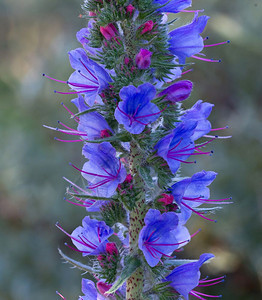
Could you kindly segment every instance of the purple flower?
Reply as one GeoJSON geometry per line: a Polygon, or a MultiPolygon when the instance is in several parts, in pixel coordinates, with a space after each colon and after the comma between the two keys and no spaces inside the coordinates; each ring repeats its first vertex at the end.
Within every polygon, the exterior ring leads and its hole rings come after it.
{"type": "Polygon", "coordinates": [[[177,13],[192,5],[192,0],[170,0],[172,1],[164,0],[154,0],[153,2],[158,5],[161,6],[165,4],[167,4],[157,10],[163,12],[177,13]]]}
{"type": "Polygon", "coordinates": [[[111,197],[115,192],[119,183],[121,183],[125,180],[126,176],[126,170],[117,157],[116,159],[116,150],[109,142],[104,142],[100,144],[88,144],[84,145],[83,150],[83,155],[90,160],[84,164],[82,172],[82,176],[90,183],[87,188],[92,190],[97,196],[106,197],[111,197]]]}
{"type": "Polygon", "coordinates": [[[191,137],[192,136],[197,125],[197,122],[189,121],[185,123],[181,123],[172,131],[173,132],[162,139],[154,146],[157,151],[158,155],[165,159],[172,173],[176,173],[179,167],[181,162],[186,163],[190,163],[185,161],[195,151],[195,147],[191,137]]]}
{"type": "Polygon", "coordinates": [[[94,48],[89,46],[89,41],[90,31],[93,27],[93,23],[95,23],[95,21],[91,19],[88,23],[88,26],[84,28],[77,32],[76,37],[79,42],[83,45],[84,49],[88,51],[91,55],[95,55],[99,52],[101,52],[102,48],[94,48]]]}
{"type": "Polygon", "coordinates": [[[95,101],[101,101],[99,94],[105,89],[108,87],[108,83],[112,81],[105,69],[100,66],[95,62],[88,57],[84,49],[79,48],[69,52],[69,59],[72,67],[76,70],[70,77],[68,81],[68,84],[75,92],[64,93],[66,94],[75,93],[79,94],[83,94],[85,96],[85,100],[91,107],[95,101]]]}
{"type": "MultiPolygon", "coordinates": [[[[200,268],[205,262],[214,257],[214,255],[209,253],[204,253],[206,254],[202,254],[197,262],[189,263],[177,267],[164,279],[167,281],[171,281],[170,285],[180,294],[187,300],[189,295],[190,294],[200,299],[205,299],[201,296],[211,296],[204,294],[192,290],[196,287],[201,283],[201,286],[206,286],[215,284],[214,281],[220,280],[217,283],[221,282],[223,277],[218,278],[211,280],[199,280],[201,274],[199,270],[200,268]]],[[[217,295],[212,297],[218,297],[217,295]]]]}
{"type": "Polygon", "coordinates": [[[193,20],[190,24],[178,28],[174,30],[169,33],[170,37],[170,51],[179,58],[179,63],[185,63],[186,57],[190,57],[197,53],[201,52],[204,46],[203,39],[200,35],[203,31],[209,18],[208,16],[200,16],[199,18],[197,12],[193,20]]]}
{"type": "Polygon", "coordinates": [[[184,244],[188,241],[189,235],[185,227],[179,225],[179,221],[176,213],[172,212],[168,212],[161,215],[160,211],[153,209],[149,209],[144,219],[145,225],[140,232],[139,236],[138,245],[141,250],[142,250],[146,260],[151,267],[153,267],[157,265],[163,255],[169,257],[182,243],[184,244]]]}
{"type": "Polygon", "coordinates": [[[135,60],[136,64],[139,69],[145,69],[149,68],[150,64],[151,64],[151,60],[152,52],[146,49],[140,49],[139,53],[136,55],[135,60]]]}
{"type": "Polygon", "coordinates": [[[113,234],[113,230],[103,221],[99,221],[95,219],[91,219],[88,215],[82,221],[82,226],[77,227],[70,236],[57,222],[56,226],[67,235],[70,237],[73,243],[77,249],[65,244],[70,248],[77,251],[77,252],[81,252],[83,256],[92,255],[97,255],[101,253],[104,253],[106,249],[106,245],[108,241],[107,239],[113,234]]]}
{"type": "Polygon", "coordinates": [[[156,105],[150,102],[155,97],[156,91],[153,85],[148,83],[146,83],[137,87],[130,85],[122,88],[119,93],[120,97],[123,101],[120,101],[115,111],[115,117],[119,124],[123,124],[126,130],[131,133],[135,134],[139,134],[144,130],[145,126],[152,122],[156,121],[160,114],[160,111],[156,105]]]}
{"type": "Polygon", "coordinates": [[[98,293],[94,283],[92,280],[87,279],[83,278],[82,281],[82,291],[84,295],[79,297],[79,300],[105,300],[106,298],[98,293]]]}
{"type": "MultiPolygon", "coordinates": [[[[103,116],[96,112],[89,112],[91,113],[86,113],[78,116],[79,120],[77,130],[80,134],[83,133],[82,138],[85,139],[89,140],[100,139],[104,136],[104,132],[113,133],[113,131],[106,121],[103,116]]],[[[72,100],[71,102],[75,104],[75,105],[78,109],[79,112],[87,111],[89,108],[85,103],[84,98],[80,95],[79,94],[78,98],[72,100]]]]}
{"type": "Polygon", "coordinates": [[[211,204],[217,203],[229,199],[225,199],[213,200],[209,199],[210,195],[210,191],[208,187],[213,181],[216,177],[217,173],[210,171],[202,171],[194,174],[191,178],[187,178],[176,183],[171,187],[171,192],[174,197],[175,202],[178,204],[181,210],[181,216],[182,224],[185,224],[190,217],[193,212],[207,220],[214,221],[204,216],[203,217],[203,213],[197,212],[194,208],[198,207],[204,203],[211,204]]]}
{"type": "Polygon", "coordinates": [[[158,96],[162,96],[165,95],[165,100],[167,100],[174,104],[177,102],[182,101],[186,99],[190,96],[193,87],[193,83],[191,81],[187,80],[183,80],[176,82],[168,87],[158,94],[158,96]]]}
{"type": "Polygon", "coordinates": [[[185,111],[183,115],[180,118],[181,121],[185,122],[189,120],[196,121],[197,123],[194,133],[191,138],[193,139],[191,140],[196,140],[203,136],[211,131],[211,124],[207,119],[209,116],[211,112],[214,105],[206,102],[201,101],[203,100],[198,100],[192,108],[185,111]]]}

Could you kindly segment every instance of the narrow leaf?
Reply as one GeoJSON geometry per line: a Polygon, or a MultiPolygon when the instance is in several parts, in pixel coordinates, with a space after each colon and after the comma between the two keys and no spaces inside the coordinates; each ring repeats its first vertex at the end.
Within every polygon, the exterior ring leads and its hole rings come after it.
{"type": "Polygon", "coordinates": [[[63,259],[67,262],[71,264],[77,268],[86,272],[90,273],[92,276],[95,272],[92,267],[85,265],[71,258],[66,255],[58,248],[59,253],[63,259]]]}
{"type": "Polygon", "coordinates": [[[125,261],[125,265],[118,280],[115,283],[110,289],[110,290],[105,293],[110,294],[116,292],[124,283],[136,270],[138,268],[141,266],[141,263],[139,259],[135,257],[126,257],[125,261]]]}

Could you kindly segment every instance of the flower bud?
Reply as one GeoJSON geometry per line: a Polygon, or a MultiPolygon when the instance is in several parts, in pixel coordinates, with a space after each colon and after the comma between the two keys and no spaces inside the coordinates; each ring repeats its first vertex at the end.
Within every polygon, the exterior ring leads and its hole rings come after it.
{"type": "Polygon", "coordinates": [[[115,243],[107,243],[106,246],[106,252],[111,255],[116,254],[114,255],[118,255],[118,250],[115,243]]]}
{"type": "Polygon", "coordinates": [[[116,33],[117,31],[115,27],[112,23],[111,23],[104,27],[102,26],[100,26],[100,31],[106,40],[110,40],[116,36],[116,33]]]}
{"type": "Polygon", "coordinates": [[[183,81],[179,81],[171,85],[167,88],[162,91],[162,92],[158,94],[158,96],[162,96],[165,95],[165,99],[171,102],[175,103],[179,101],[182,101],[188,98],[189,97],[192,90],[193,84],[191,81],[187,80],[181,80],[183,81]]]}
{"type": "Polygon", "coordinates": [[[136,65],[137,65],[139,69],[146,69],[150,66],[151,62],[151,60],[152,52],[146,49],[140,49],[139,53],[137,54],[135,59],[136,65]]]}
{"type": "Polygon", "coordinates": [[[135,9],[135,7],[130,4],[126,7],[126,12],[130,14],[131,16],[132,14],[135,9]]]}
{"type": "Polygon", "coordinates": [[[143,34],[152,30],[154,26],[154,22],[151,20],[148,21],[139,27],[142,28],[143,28],[141,34],[143,34]]]}
{"type": "Polygon", "coordinates": [[[105,294],[112,286],[113,285],[108,284],[104,283],[106,282],[98,281],[96,285],[98,290],[100,294],[106,297],[107,296],[109,295],[105,294]]]}
{"type": "Polygon", "coordinates": [[[158,199],[158,202],[162,202],[165,206],[170,204],[172,203],[174,199],[173,195],[171,195],[163,193],[162,195],[161,193],[161,198],[158,199]]]}

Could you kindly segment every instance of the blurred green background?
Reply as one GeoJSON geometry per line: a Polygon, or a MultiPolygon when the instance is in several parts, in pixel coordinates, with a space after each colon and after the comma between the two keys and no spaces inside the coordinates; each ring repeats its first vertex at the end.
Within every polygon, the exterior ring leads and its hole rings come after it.
{"type": "MultiPolygon", "coordinates": [[[[67,79],[71,72],[66,52],[79,46],[74,35],[86,22],[77,16],[81,13],[80,0],[0,0],[0,92],[1,96],[0,117],[0,243],[0,300],[59,299],[54,291],[58,290],[69,299],[76,299],[80,292],[81,273],[62,263],[57,252],[58,245],[63,248],[64,236],[54,225],[58,220],[69,232],[79,225],[86,212],[63,201],[66,185],[61,176],[75,180],[77,175],[68,165],[69,161],[82,164],[81,144],[65,144],[53,141],[54,133],[43,128],[42,124],[56,126],[56,121],[61,120],[70,124],[69,116],[59,103],[63,100],[67,105],[72,97],[53,94],[54,89],[64,90],[63,86],[42,77],[43,72],[56,78],[67,79]]],[[[262,109],[261,104],[262,52],[261,25],[262,27],[262,0],[234,0],[230,1],[212,0],[195,0],[193,8],[198,9],[205,7],[205,13],[211,17],[204,35],[209,35],[208,44],[231,39],[232,44],[206,49],[209,58],[222,58],[221,64],[200,62],[193,66],[194,71],[184,76],[195,83],[194,93],[185,105],[189,108],[198,98],[214,103],[215,107],[210,118],[214,127],[231,126],[222,134],[233,135],[233,139],[214,141],[211,147],[216,152],[209,158],[199,159],[195,167],[184,168],[186,174],[190,175],[203,169],[216,171],[220,174],[212,185],[212,198],[233,196],[234,204],[217,213],[218,224],[206,222],[196,217],[189,225],[193,233],[199,226],[203,230],[186,248],[186,256],[193,258],[204,252],[212,252],[218,257],[205,270],[213,276],[227,273],[227,282],[211,289],[209,293],[223,294],[224,298],[245,300],[262,299],[262,204],[261,200],[262,188],[262,109]]],[[[187,21],[193,14],[184,14],[187,21]]]]}

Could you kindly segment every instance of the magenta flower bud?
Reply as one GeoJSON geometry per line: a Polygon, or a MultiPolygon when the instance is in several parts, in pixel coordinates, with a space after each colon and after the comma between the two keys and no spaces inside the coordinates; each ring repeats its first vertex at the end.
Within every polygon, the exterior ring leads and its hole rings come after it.
{"type": "Polygon", "coordinates": [[[112,23],[111,23],[104,27],[102,26],[100,26],[100,31],[106,40],[110,40],[116,36],[116,33],[117,31],[115,27],[112,23]]]}
{"type": "Polygon", "coordinates": [[[127,57],[125,57],[124,60],[125,65],[128,65],[130,61],[131,60],[127,57]]]}
{"type": "Polygon", "coordinates": [[[131,16],[132,14],[135,9],[135,7],[130,4],[126,7],[126,12],[130,14],[131,16]]]}
{"type": "Polygon", "coordinates": [[[115,243],[107,243],[106,246],[106,252],[111,255],[116,254],[114,255],[118,255],[118,250],[115,243]]]}
{"type": "Polygon", "coordinates": [[[96,16],[97,14],[95,12],[89,11],[89,16],[96,16]]]}
{"type": "Polygon", "coordinates": [[[162,195],[161,193],[161,198],[158,199],[158,202],[162,202],[164,206],[165,205],[166,206],[173,203],[174,198],[173,195],[164,193],[162,195]]]}
{"type": "Polygon", "coordinates": [[[105,297],[109,295],[105,294],[112,286],[113,285],[108,284],[104,283],[106,282],[98,281],[96,285],[99,292],[99,293],[105,297]]]}
{"type": "Polygon", "coordinates": [[[125,182],[128,183],[132,182],[133,178],[131,174],[128,174],[126,177],[125,182]]]}
{"type": "Polygon", "coordinates": [[[144,29],[142,30],[141,34],[143,34],[152,30],[154,25],[154,22],[151,20],[148,21],[139,27],[144,29]]]}
{"type": "Polygon", "coordinates": [[[173,103],[174,103],[185,100],[186,99],[189,97],[193,87],[193,83],[191,81],[187,80],[181,80],[183,81],[179,81],[171,85],[158,94],[158,96],[164,96],[165,94],[165,99],[173,103]]]}
{"type": "Polygon", "coordinates": [[[137,54],[135,59],[136,65],[137,65],[139,69],[146,69],[150,66],[151,62],[151,60],[152,52],[146,49],[140,49],[139,53],[137,54]]]}

